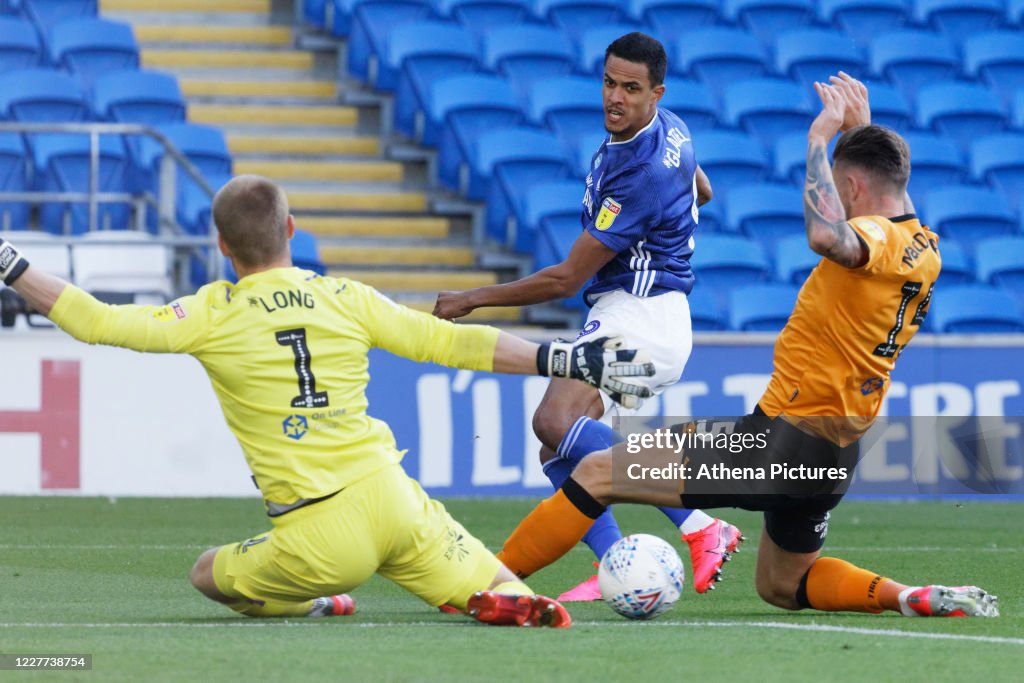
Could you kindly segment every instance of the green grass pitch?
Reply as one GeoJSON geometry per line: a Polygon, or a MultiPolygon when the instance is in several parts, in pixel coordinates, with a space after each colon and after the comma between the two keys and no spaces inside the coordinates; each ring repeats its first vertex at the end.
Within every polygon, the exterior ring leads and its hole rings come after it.
{"type": "MultiPolygon", "coordinates": [[[[193,560],[205,547],[244,538],[269,527],[257,500],[201,499],[0,498],[0,653],[92,653],[92,672],[0,672],[0,680],[123,681],[153,680],[536,681],[797,681],[1024,681],[1024,541],[1020,521],[1024,505],[940,502],[899,503],[846,501],[834,513],[826,551],[905,582],[977,583],[1000,596],[1000,619],[905,619],[897,616],[847,615],[781,611],[760,602],[753,588],[754,552],[761,528],[757,514],[736,511],[721,514],[744,529],[749,542],[727,567],[725,579],[715,592],[699,597],[690,588],[673,610],[652,623],[627,622],[600,602],[570,607],[576,625],[568,631],[490,628],[440,613],[377,577],[353,593],[360,611],[354,617],[317,620],[255,620],[241,617],[199,596],[186,580],[193,560]]],[[[491,547],[497,547],[534,501],[475,499],[446,501],[453,514],[491,547]]],[[[582,547],[529,581],[537,591],[555,595],[591,572],[589,551],[582,547]]],[[[654,510],[621,505],[616,509],[623,530],[659,533],[681,547],[668,522],[654,510]]]]}

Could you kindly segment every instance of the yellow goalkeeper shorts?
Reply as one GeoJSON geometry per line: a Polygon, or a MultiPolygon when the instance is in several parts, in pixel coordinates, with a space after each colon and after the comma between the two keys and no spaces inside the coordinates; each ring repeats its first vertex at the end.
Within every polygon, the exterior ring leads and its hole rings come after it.
{"type": "Polygon", "coordinates": [[[229,597],[299,601],[346,592],[360,585],[377,572],[434,606],[448,603],[462,609],[470,595],[491,585],[501,565],[495,556],[453,519],[441,503],[431,499],[399,465],[392,465],[340,491],[332,498],[295,510],[277,519],[272,530],[239,543],[222,546],[215,557],[213,572],[218,589],[229,597]]]}

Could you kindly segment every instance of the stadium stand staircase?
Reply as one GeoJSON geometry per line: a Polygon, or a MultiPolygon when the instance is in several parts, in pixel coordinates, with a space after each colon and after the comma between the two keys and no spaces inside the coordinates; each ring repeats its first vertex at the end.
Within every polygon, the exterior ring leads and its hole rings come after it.
{"type": "MultiPolygon", "coordinates": [[[[478,255],[472,245],[470,220],[466,215],[434,213],[423,160],[400,161],[387,158],[387,139],[382,137],[380,103],[366,97],[355,106],[342,106],[334,50],[294,49],[291,7],[278,8],[269,0],[160,0],[101,0],[101,15],[132,23],[141,49],[142,67],[176,74],[188,103],[188,121],[218,126],[225,132],[234,161],[234,174],[257,173],[278,181],[286,188],[298,228],[316,234],[327,273],[349,276],[375,286],[398,301],[421,310],[431,311],[437,291],[487,285],[513,274],[509,262],[492,269],[478,267],[478,255]]],[[[520,309],[486,309],[473,314],[474,321],[520,321],[520,309]]]]}

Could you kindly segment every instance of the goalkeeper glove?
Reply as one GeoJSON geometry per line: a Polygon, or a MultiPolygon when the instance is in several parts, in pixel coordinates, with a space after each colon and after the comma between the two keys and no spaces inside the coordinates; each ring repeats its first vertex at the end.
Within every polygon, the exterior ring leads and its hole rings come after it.
{"type": "Polygon", "coordinates": [[[536,358],[539,375],[581,380],[601,390],[625,408],[636,408],[640,403],[640,399],[652,396],[651,388],[627,378],[634,377],[649,377],[654,375],[655,369],[646,352],[633,349],[623,349],[624,339],[620,336],[607,336],[575,345],[567,342],[554,342],[541,344],[536,358]]]}
{"type": "Polygon", "coordinates": [[[28,262],[13,245],[0,237],[0,281],[9,286],[13,285],[16,280],[25,270],[29,264],[28,262]]]}

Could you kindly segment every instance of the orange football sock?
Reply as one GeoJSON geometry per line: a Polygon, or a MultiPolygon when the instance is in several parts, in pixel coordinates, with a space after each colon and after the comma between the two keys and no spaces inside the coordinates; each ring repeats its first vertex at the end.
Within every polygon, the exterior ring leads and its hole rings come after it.
{"type": "Polygon", "coordinates": [[[847,611],[877,613],[884,611],[884,603],[880,598],[886,586],[891,580],[837,558],[820,557],[813,564],[804,579],[798,593],[803,593],[806,604],[815,609],[825,611],[847,611]]]}
{"type": "Polygon", "coordinates": [[[560,488],[553,496],[541,502],[519,525],[506,541],[503,550],[496,555],[518,577],[524,578],[557,560],[577,544],[592,525],[595,518],[583,513],[566,495],[560,488]]]}

